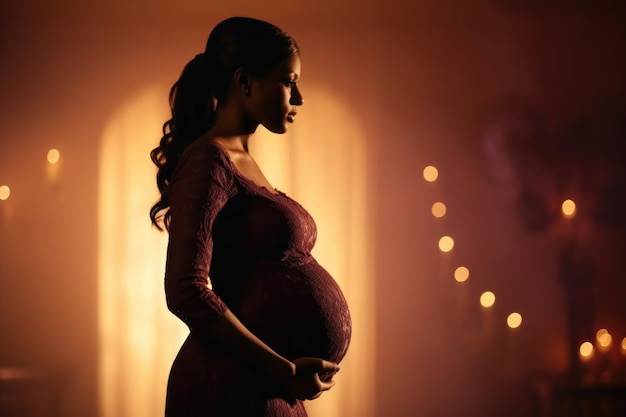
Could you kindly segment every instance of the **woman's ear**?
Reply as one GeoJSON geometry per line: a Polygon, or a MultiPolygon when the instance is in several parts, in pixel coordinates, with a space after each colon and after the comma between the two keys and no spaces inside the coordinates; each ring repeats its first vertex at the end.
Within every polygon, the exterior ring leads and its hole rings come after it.
{"type": "Polygon", "coordinates": [[[240,91],[246,96],[250,96],[250,77],[247,72],[241,68],[236,69],[234,73],[234,81],[236,88],[240,91]]]}

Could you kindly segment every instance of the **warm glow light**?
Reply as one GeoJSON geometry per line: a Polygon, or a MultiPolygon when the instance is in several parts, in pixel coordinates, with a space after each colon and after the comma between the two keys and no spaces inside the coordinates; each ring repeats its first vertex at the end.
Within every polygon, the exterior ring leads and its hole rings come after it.
{"type": "Polygon", "coordinates": [[[584,361],[590,360],[593,355],[594,351],[594,347],[592,343],[587,341],[582,343],[579,348],[580,358],[584,361]]]}
{"type": "Polygon", "coordinates": [[[438,176],[438,171],[436,167],[432,166],[428,166],[424,168],[423,172],[423,176],[425,180],[429,182],[433,182],[437,180],[438,176]]]}
{"type": "Polygon", "coordinates": [[[469,277],[469,270],[467,267],[461,266],[457,268],[456,269],[454,273],[454,277],[457,282],[466,282],[469,277]]]}
{"type": "Polygon", "coordinates": [[[439,243],[439,249],[443,252],[448,252],[452,250],[454,246],[454,240],[449,236],[444,236],[440,238],[439,243]]]}
{"type": "Polygon", "coordinates": [[[626,356],[626,337],[622,339],[621,344],[621,353],[626,356]]]}
{"type": "Polygon", "coordinates": [[[512,329],[517,328],[521,325],[522,321],[522,317],[519,313],[515,312],[512,312],[507,318],[507,325],[512,329]]]}
{"type": "Polygon", "coordinates": [[[432,205],[431,211],[434,217],[439,218],[445,216],[446,212],[447,209],[445,204],[441,202],[437,202],[432,205]]]}
{"type": "Polygon", "coordinates": [[[563,201],[561,208],[563,213],[565,217],[573,217],[576,211],[576,205],[574,201],[570,199],[566,199],[568,200],[563,201]]]}
{"type": "MultiPolygon", "coordinates": [[[[149,90],[124,104],[112,116],[104,132],[100,151],[98,287],[99,377],[99,417],[144,417],[163,414],[167,379],[172,361],[188,333],[186,326],[167,310],[159,281],[163,276],[167,235],[158,233],[149,225],[146,210],[155,199],[154,168],[146,152],[159,136],[159,127],[168,115],[165,97],[168,87],[164,86],[149,90]]],[[[309,117],[301,119],[289,140],[277,140],[275,135],[265,138],[255,136],[253,154],[272,183],[303,204],[313,215],[321,232],[314,255],[336,279],[349,300],[354,329],[352,342],[336,387],[322,399],[306,403],[310,417],[339,415],[346,409],[345,415],[371,416],[375,395],[374,370],[376,341],[375,286],[368,226],[368,187],[365,180],[368,164],[365,147],[358,143],[364,136],[357,117],[351,117],[349,106],[345,106],[330,94],[321,95],[323,89],[311,88],[307,110],[309,117]],[[323,140],[314,139],[327,129],[334,133],[323,140]],[[321,160],[328,165],[321,173],[317,168],[321,160]],[[319,119],[325,121],[323,128],[319,126],[319,119]],[[342,137],[352,139],[338,141],[342,137]]]]}
{"type": "MultiPolygon", "coordinates": [[[[486,291],[481,294],[480,299],[480,303],[483,307],[488,308],[492,307],[495,303],[496,298],[494,293],[490,291],[486,291]]],[[[509,316],[508,322],[510,327],[518,327],[521,322],[521,316],[519,316],[519,322],[517,325],[513,326],[510,324],[511,316],[509,316]]],[[[512,313],[515,314],[517,313],[512,313]]]]}
{"type": "Polygon", "coordinates": [[[8,186],[4,185],[2,186],[0,186],[0,200],[6,200],[9,198],[10,194],[10,189],[8,186]]]}
{"type": "Polygon", "coordinates": [[[50,149],[47,154],[47,159],[50,164],[55,164],[59,161],[60,157],[60,152],[56,149],[50,149]]]}
{"type": "MultiPolygon", "coordinates": [[[[165,248],[167,243],[167,234],[157,232],[147,221],[145,208],[155,197],[153,172],[155,167],[146,158],[146,152],[158,136],[158,126],[168,114],[161,101],[164,89],[155,88],[122,104],[112,116],[103,133],[102,144],[99,150],[100,162],[99,198],[98,309],[99,357],[98,376],[100,417],[134,416],[145,417],[163,412],[164,400],[160,396],[164,389],[171,362],[187,334],[185,327],[162,306],[162,289],[154,285],[155,277],[163,277],[165,248]],[[127,394],[132,391],[132,401],[127,394]]],[[[57,168],[58,165],[49,164],[47,168],[57,168]]]]}
{"type": "Polygon", "coordinates": [[[606,351],[610,349],[612,342],[612,337],[609,332],[605,329],[600,329],[596,334],[596,338],[598,345],[598,349],[602,351],[606,351]]]}

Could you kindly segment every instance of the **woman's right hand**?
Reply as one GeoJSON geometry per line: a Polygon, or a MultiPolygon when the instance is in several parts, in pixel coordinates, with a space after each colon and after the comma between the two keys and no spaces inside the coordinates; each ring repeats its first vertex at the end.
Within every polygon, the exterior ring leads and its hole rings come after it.
{"type": "Polygon", "coordinates": [[[244,363],[264,374],[284,388],[287,394],[294,398],[301,400],[318,398],[322,393],[333,387],[335,383],[331,377],[340,369],[338,364],[319,358],[303,357],[290,361],[277,353],[248,330],[228,308],[223,314],[221,318],[210,322],[208,330],[212,340],[218,342],[223,349],[230,352],[244,363]]]}
{"type": "Polygon", "coordinates": [[[317,398],[325,391],[327,391],[336,384],[332,379],[323,382],[319,375],[334,375],[340,369],[338,364],[318,358],[306,357],[301,357],[292,361],[295,366],[292,376],[284,381],[286,387],[292,396],[300,400],[311,400],[317,398]]]}

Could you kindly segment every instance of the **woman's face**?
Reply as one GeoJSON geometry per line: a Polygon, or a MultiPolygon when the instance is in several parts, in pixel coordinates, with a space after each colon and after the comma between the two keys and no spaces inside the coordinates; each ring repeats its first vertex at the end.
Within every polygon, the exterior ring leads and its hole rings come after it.
{"type": "Polygon", "coordinates": [[[249,116],[256,122],[262,125],[270,131],[276,133],[283,133],[287,131],[288,124],[293,123],[297,112],[297,106],[303,105],[303,100],[297,85],[300,75],[300,58],[297,54],[290,58],[264,77],[251,79],[248,112],[249,116]]]}

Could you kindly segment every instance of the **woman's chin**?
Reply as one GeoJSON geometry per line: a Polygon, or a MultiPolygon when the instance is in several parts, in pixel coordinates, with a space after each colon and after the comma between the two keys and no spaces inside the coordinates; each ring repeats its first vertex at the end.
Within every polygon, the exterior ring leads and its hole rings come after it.
{"type": "Polygon", "coordinates": [[[287,124],[286,123],[282,125],[270,126],[264,126],[266,129],[273,133],[279,134],[283,134],[287,132],[288,128],[287,124]]]}

